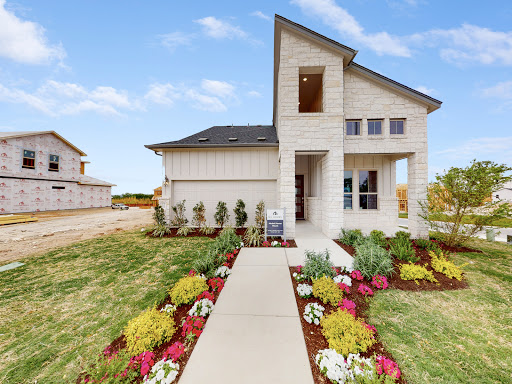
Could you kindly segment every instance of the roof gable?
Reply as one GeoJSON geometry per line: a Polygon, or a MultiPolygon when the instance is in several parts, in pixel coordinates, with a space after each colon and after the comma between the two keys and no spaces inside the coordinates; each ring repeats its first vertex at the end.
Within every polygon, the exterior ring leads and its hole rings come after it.
{"type": "Polygon", "coordinates": [[[82,156],[88,156],[84,152],[72,144],[63,137],[54,131],[20,131],[16,132],[0,132],[0,138],[5,138],[5,139],[22,137],[39,135],[48,134],[52,134],[63,142],[67,145],[75,150],[82,156]]]}

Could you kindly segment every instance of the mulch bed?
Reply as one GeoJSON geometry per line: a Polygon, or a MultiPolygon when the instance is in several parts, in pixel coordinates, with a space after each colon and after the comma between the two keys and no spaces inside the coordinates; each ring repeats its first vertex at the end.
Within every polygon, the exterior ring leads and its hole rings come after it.
{"type": "MultiPolygon", "coordinates": [[[[176,237],[181,238],[185,237],[189,238],[194,237],[206,237],[214,239],[214,238],[218,237],[223,228],[215,228],[215,231],[211,234],[207,235],[196,231],[190,233],[186,236],[181,236],[177,234],[178,228],[171,228],[171,231],[172,232],[162,237],[168,238],[172,238],[176,237]]],[[[237,235],[243,239],[247,228],[236,228],[235,230],[237,235]]],[[[297,247],[296,243],[294,239],[287,239],[290,248],[295,248],[297,247]]],[[[278,239],[270,237],[267,237],[267,241],[271,242],[277,240],[282,242],[282,239],[278,239]]],[[[151,231],[145,233],[147,237],[151,236],[151,231]]]]}
{"type": "MultiPolygon", "coordinates": [[[[163,358],[163,355],[167,348],[176,342],[181,342],[185,347],[185,352],[181,356],[178,362],[180,369],[174,383],[178,382],[185,368],[199,338],[195,338],[192,342],[188,343],[182,335],[181,323],[187,318],[189,310],[191,309],[193,305],[181,305],[176,310],[173,316],[175,321],[176,331],[171,340],[162,344],[153,350],[155,363],[163,358]]],[[[121,335],[104,348],[110,347],[112,352],[126,349],[127,344],[124,335],[121,335]]],[[[172,304],[170,297],[168,295],[165,300],[157,306],[158,311],[167,304],[172,304]]],[[[87,373],[81,373],[75,382],[79,384],[83,383],[83,379],[87,377],[87,373]]],[[[232,269],[238,255],[237,253],[231,260],[227,262],[229,268],[232,269]]],[[[214,304],[215,304],[220,294],[217,290],[214,294],[214,304]]],[[[143,383],[143,376],[139,376],[135,382],[138,383],[143,383]]],[[[205,321],[208,322],[208,316],[205,321]]]]}

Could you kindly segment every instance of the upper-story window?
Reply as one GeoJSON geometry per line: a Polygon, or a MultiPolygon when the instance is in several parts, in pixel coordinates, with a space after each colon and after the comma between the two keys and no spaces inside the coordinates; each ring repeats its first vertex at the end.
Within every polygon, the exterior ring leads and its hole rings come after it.
{"type": "Polygon", "coordinates": [[[23,150],[23,155],[22,168],[33,169],[35,169],[35,151],[27,150],[23,150]]]}
{"type": "Polygon", "coordinates": [[[390,134],[404,134],[404,120],[390,120],[390,134]]]}
{"type": "Polygon", "coordinates": [[[313,67],[309,68],[299,68],[299,113],[314,113],[323,112],[323,68],[319,67],[313,67]]]}
{"type": "Polygon", "coordinates": [[[359,171],[359,209],[377,209],[377,171],[359,171]]]}
{"type": "Polygon", "coordinates": [[[360,126],[361,128],[361,121],[347,121],[346,124],[346,134],[349,135],[360,135],[361,133],[360,126]]]}
{"type": "Polygon", "coordinates": [[[382,133],[382,120],[368,120],[368,135],[381,135],[382,133]]]}
{"type": "Polygon", "coordinates": [[[54,155],[50,154],[49,157],[49,164],[48,171],[52,171],[57,172],[59,171],[59,162],[60,158],[58,155],[54,155]]]}

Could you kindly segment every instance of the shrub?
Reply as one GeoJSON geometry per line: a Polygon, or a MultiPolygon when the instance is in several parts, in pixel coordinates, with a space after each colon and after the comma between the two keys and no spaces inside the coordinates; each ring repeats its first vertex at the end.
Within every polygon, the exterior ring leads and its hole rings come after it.
{"type": "Polygon", "coordinates": [[[175,332],[175,324],[173,318],[166,312],[161,312],[154,307],[145,311],[135,318],[129,321],[124,331],[125,336],[128,349],[132,355],[137,355],[145,351],[151,350],[163,343],[170,340],[175,332]]]}
{"type": "Polygon", "coordinates": [[[219,227],[223,228],[225,223],[229,220],[229,215],[227,207],[225,202],[219,201],[216,207],[216,211],[214,217],[214,218],[216,222],[219,227]]]}
{"type": "Polygon", "coordinates": [[[432,271],[426,269],[426,263],[425,266],[417,265],[410,263],[408,264],[402,264],[399,266],[400,270],[400,278],[403,280],[414,280],[418,284],[419,284],[418,280],[425,280],[436,283],[439,282],[435,278],[432,271]]]}
{"type": "Polygon", "coordinates": [[[260,246],[263,240],[263,236],[259,227],[255,225],[250,225],[247,229],[244,236],[244,241],[247,246],[256,246],[256,247],[260,246]]]}
{"type": "Polygon", "coordinates": [[[158,205],[154,207],[154,209],[153,218],[155,222],[155,225],[167,225],[165,217],[165,214],[162,206],[158,205]]]}
{"type": "Polygon", "coordinates": [[[245,204],[242,199],[238,199],[235,206],[234,211],[233,209],[235,216],[235,223],[236,227],[243,227],[247,221],[248,217],[247,213],[245,210],[245,204]]]}
{"type": "Polygon", "coordinates": [[[415,245],[419,248],[423,250],[427,249],[427,248],[431,242],[429,240],[423,239],[415,239],[414,242],[415,245]]]}
{"type": "Polygon", "coordinates": [[[206,283],[202,278],[195,276],[188,276],[180,279],[169,292],[171,300],[177,307],[183,304],[191,304],[195,301],[196,297],[204,291],[209,289],[206,283]]]}
{"type": "Polygon", "coordinates": [[[199,232],[205,235],[210,235],[214,233],[216,229],[208,225],[204,225],[204,226],[200,228],[199,232]]]}
{"type": "Polygon", "coordinates": [[[412,246],[411,242],[407,237],[401,236],[402,237],[397,237],[389,241],[390,253],[399,259],[404,261],[417,262],[420,258],[416,256],[414,248],[412,246]]]}
{"type": "Polygon", "coordinates": [[[394,237],[398,239],[405,239],[410,241],[410,234],[409,232],[401,231],[397,231],[394,237]]]}
{"type": "Polygon", "coordinates": [[[232,253],[236,248],[240,247],[241,243],[241,239],[236,234],[234,228],[228,227],[223,229],[212,245],[210,246],[210,250],[219,254],[224,255],[228,253],[232,253]]]}
{"type": "Polygon", "coordinates": [[[187,235],[191,233],[195,231],[194,230],[192,227],[187,226],[183,226],[179,228],[178,227],[177,234],[178,236],[182,236],[186,237],[187,235]]]}
{"type": "Polygon", "coordinates": [[[305,264],[302,270],[302,274],[306,277],[312,280],[317,279],[325,275],[325,276],[334,277],[336,272],[333,269],[333,264],[330,259],[330,255],[327,249],[323,252],[318,252],[306,250],[305,253],[305,264]]]}
{"type": "Polygon", "coordinates": [[[206,210],[203,202],[201,201],[193,207],[193,211],[192,224],[197,226],[200,231],[202,227],[206,222],[205,213],[206,210]]]}
{"type": "Polygon", "coordinates": [[[93,368],[88,372],[86,381],[80,381],[80,383],[106,383],[113,382],[121,384],[122,383],[131,383],[138,377],[140,377],[140,373],[135,369],[128,369],[130,361],[131,354],[125,350],[117,352],[110,353],[109,347],[104,352],[98,356],[93,368]]]}
{"type": "Polygon", "coordinates": [[[185,217],[185,213],[186,209],[185,204],[186,200],[185,200],[178,202],[175,206],[171,206],[173,211],[175,216],[171,221],[171,225],[173,226],[180,227],[184,226],[188,223],[188,219],[185,217]]]}
{"type": "Polygon", "coordinates": [[[385,233],[383,231],[377,230],[372,230],[370,233],[370,239],[376,244],[382,247],[386,247],[387,246],[387,242],[385,233]]]}
{"type": "Polygon", "coordinates": [[[355,247],[355,256],[353,266],[354,270],[359,270],[365,278],[370,279],[375,275],[380,274],[380,275],[389,276],[392,274],[394,268],[391,256],[386,250],[372,241],[366,241],[355,247]]]}
{"type": "Polygon", "coordinates": [[[431,257],[431,266],[435,271],[443,274],[452,280],[454,278],[462,282],[463,276],[462,268],[465,264],[461,266],[457,266],[452,262],[447,259],[447,255],[443,254],[444,253],[439,254],[439,255],[433,252],[428,252],[431,257]]]}
{"type": "Polygon", "coordinates": [[[171,231],[169,227],[165,224],[159,224],[155,226],[152,231],[151,234],[152,237],[163,237],[166,235],[171,233],[171,231]]]}
{"type": "Polygon", "coordinates": [[[257,204],[255,214],[255,221],[257,226],[262,230],[264,229],[265,221],[265,204],[263,200],[262,200],[257,204]]]}
{"type": "Polygon", "coordinates": [[[353,230],[346,230],[342,228],[341,231],[339,241],[345,245],[354,246],[360,243],[364,240],[364,237],[361,230],[357,229],[353,230]]]}
{"type": "Polygon", "coordinates": [[[364,352],[376,342],[373,330],[368,327],[361,319],[356,318],[345,310],[338,309],[321,319],[320,323],[322,327],[322,333],[327,340],[330,348],[335,350],[344,356],[348,356],[349,352],[355,354],[360,352],[364,352]]]}
{"type": "Polygon", "coordinates": [[[198,257],[194,261],[192,266],[194,271],[198,274],[202,274],[208,278],[213,277],[215,271],[218,266],[218,259],[216,254],[212,252],[207,252],[203,254],[198,252],[198,257]]]}
{"type": "Polygon", "coordinates": [[[339,302],[343,300],[343,292],[337,284],[330,278],[326,276],[320,278],[313,281],[313,296],[320,299],[324,304],[330,304],[336,306],[339,302]]]}
{"type": "Polygon", "coordinates": [[[430,241],[427,247],[427,249],[429,252],[431,251],[437,254],[438,255],[443,252],[442,249],[436,241],[430,241]]]}

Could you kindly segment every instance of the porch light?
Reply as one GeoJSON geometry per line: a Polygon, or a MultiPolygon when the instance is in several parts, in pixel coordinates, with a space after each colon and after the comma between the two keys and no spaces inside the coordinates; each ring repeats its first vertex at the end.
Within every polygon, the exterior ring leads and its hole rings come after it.
{"type": "Polygon", "coordinates": [[[169,184],[169,180],[167,176],[165,176],[164,180],[163,185],[168,186],[169,184]]]}
{"type": "Polygon", "coordinates": [[[305,77],[304,76],[303,81],[307,81],[307,77],[305,77]]]}

